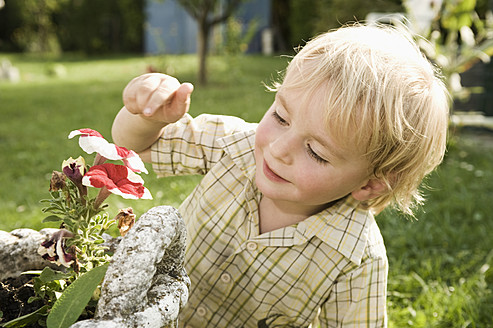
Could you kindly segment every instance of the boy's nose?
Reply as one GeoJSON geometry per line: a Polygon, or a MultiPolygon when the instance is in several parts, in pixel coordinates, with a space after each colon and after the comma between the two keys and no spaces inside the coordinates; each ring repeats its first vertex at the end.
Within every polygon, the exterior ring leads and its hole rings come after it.
{"type": "Polygon", "coordinates": [[[289,133],[285,133],[278,136],[271,142],[269,146],[273,157],[287,164],[291,164],[295,150],[296,141],[294,137],[289,133]]]}

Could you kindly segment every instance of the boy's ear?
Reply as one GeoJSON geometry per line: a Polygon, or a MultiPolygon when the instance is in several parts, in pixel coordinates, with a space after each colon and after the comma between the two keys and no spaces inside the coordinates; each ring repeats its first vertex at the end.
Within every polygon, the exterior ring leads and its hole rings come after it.
{"type": "Polygon", "coordinates": [[[388,191],[387,185],[383,180],[375,178],[371,178],[367,183],[367,184],[356,190],[351,193],[354,199],[361,201],[367,201],[371,199],[375,198],[383,194],[388,191]]]}

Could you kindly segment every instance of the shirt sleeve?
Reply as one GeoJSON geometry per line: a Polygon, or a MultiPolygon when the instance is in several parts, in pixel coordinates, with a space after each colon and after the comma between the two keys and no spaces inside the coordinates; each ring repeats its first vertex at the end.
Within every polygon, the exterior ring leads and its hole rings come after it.
{"type": "Polygon", "coordinates": [[[161,177],[173,175],[189,175],[198,174],[202,175],[206,174],[213,165],[219,161],[224,154],[224,151],[218,142],[218,139],[238,132],[251,130],[255,129],[257,124],[248,123],[239,118],[230,116],[203,114],[193,119],[188,113],[184,117],[175,123],[166,126],[162,135],[151,147],[151,155],[153,167],[156,174],[161,177]]]}
{"type": "Polygon", "coordinates": [[[387,327],[386,300],[387,286],[388,264],[386,258],[367,258],[362,264],[339,278],[335,284],[327,302],[322,306],[319,319],[322,327],[387,327]]]}

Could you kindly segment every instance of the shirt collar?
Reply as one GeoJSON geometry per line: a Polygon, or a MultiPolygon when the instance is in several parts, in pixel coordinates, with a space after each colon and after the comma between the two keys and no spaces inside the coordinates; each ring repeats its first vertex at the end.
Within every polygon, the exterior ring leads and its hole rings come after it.
{"type": "Polygon", "coordinates": [[[273,246],[284,247],[304,244],[314,237],[316,237],[326,244],[333,248],[355,264],[360,265],[366,248],[370,238],[370,229],[372,224],[376,224],[370,211],[359,208],[359,202],[349,196],[330,207],[294,225],[272,231],[256,237],[255,239],[264,245],[273,246]]]}
{"type": "Polygon", "coordinates": [[[363,209],[359,207],[359,202],[350,196],[347,197],[325,210],[302,221],[301,228],[305,230],[303,234],[305,238],[309,239],[314,236],[316,236],[356,264],[360,264],[368,242],[370,227],[374,221],[372,213],[368,210],[363,209]]]}
{"type": "MultiPolygon", "coordinates": [[[[273,240],[279,240],[283,247],[287,241],[286,238],[291,235],[291,242],[298,244],[305,242],[315,236],[339,252],[351,261],[359,265],[361,262],[369,237],[370,226],[375,223],[373,216],[370,211],[363,209],[359,207],[359,202],[350,196],[348,196],[327,209],[316,214],[297,224],[296,228],[292,227],[286,227],[284,231],[274,231],[269,234],[269,244],[273,245],[273,240]],[[282,233],[282,238],[278,238],[278,233],[282,233]]],[[[250,180],[254,180],[255,170],[255,157],[253,156],[255,140],[255,130],[241,132],[221,138],[218,141],[233,161],[245,174],[250,180]]]]}
{"type": "Polygon", "coordinates": [[[223,147],[225,152],[230,156],[233,161],[245,174],[245,175],[251,179],[254,176],[256,167],[255,162],[254,152],[255,138],[255,130],[248,131],[240,132],[218,139],[219,144],[223,147]]]}

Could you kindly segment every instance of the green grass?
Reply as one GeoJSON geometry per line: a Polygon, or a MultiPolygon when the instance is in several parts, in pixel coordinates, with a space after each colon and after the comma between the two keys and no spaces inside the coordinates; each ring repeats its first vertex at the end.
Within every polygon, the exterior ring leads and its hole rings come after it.
{"type": "Polygon", "coordinates": [[[406,221],[390,211],[385,212],[377,218],[386,242],[390,265],[389,282],[389,300],[391,327],[493,327],[493,239],[491,235],[493,231],[493,221],[490,216],[493,211],[493,133],[489,131],[487,140],[482,140],[481,135],[465,133],[455,134],[450,143],[448,153],[443,164],[430,178],[427,183],[431,187],[427,194],[427,203],[417,215],[418,221],[406,221]]]}
{"type": "MultiPolygon", "coordinates": [[[[386,242],[390,265],[388,307],[390,327],[492,327],[493,292],[493,221],[490,216],[493,211],[493,147],[476,136],[462,132],[454,134],[444,164],[428,179],[427,203],[417,214],[418,220],[411,221],[391,211],[386,211],[377,218],[386,242]]],[[[122,105],[121,92],[130,79],[145,72],[148,65],[165,67],[182,81],[194,82],[197,65],[195,56],[94,58],[88,59],[75,56],[51,59],[17,55],[0,55],[0,59],[7,56],[21,71],[23,81],[15,85],[0,81],[0,112],[2,120],[0,124],[0,229],[9,231],[19,227],[43,228],[40,199],[48,197],[49,178],[53,169],[59,170],[63,159],[82,155],[89,160],[93,156],[84,154],[79,147],[76,139],[67,140],[70,130],[86,127],[96,129],[109,139],[113,117],[122,105]],[[51,72],[62,64],[67,74],[58,76],[51,72]]],[[[203,112],[237,115],[249,121],[258,121],[273,100],[273,95],[265,91],[262,83],[268,83],[286,64],[286,58],[247,57],[232,59],[213,57],[210,62],[210,85],[205,87],[197,86],[193,94],[191,112],[193,116],[203,112]]],[[[152,206],[166,204],[177,207],[198,181],[199,177],[177,177],[158,180],[152,172],[147,176],[143,176],[155,200],[128,201],[113,195],[109,197],[110,214],[116,214],[119,208],[133,206],[138,216],[152,206]]]]}
{"type": "MultiPolygon", "coordinates": [[[[195,82],[197,62],[195,56],[145,57],[133,57],[88,59],[72,57],[55,60],[33,58],[29,56],[0,56],[9,58],[21,70],[22,82],[17,84],[0,82],[0,111],[3,121],[0,126],[0,207],[2,211],[0,230],[10,230],[22,227],[41,228],[47,225],[42,225],[39,200],[48,197],[49,180],[52,170],[60,170],[62,161],[71,156],[85,155],[79,147],[76,139],[68,141],[67,136],[71,130],[87,127],[97,130],[111,140],[110,130],[113,118],[122,105],[121,92],[129,80],[145,72],[149,65],[165,67],[182,81],[195,82]],[[56,67],[61,66],[66,70],[66,75],[58,76],[52,73],[56,67]]],[[[192,97],[191,115],[196,115],[203,112],[214,113],[229,113],[251,121],[258,121],[273,100],[273,94],[266,92],[263,83],[267,83],[285,66],[286,58],[244,57],[234,66],[222,58],[212,57],[210,61],[210,85],[196,88],[192,97]]],[[[152,173],[144,178],[154,197],[153,201],[128,201],[115,196],[109,198],[110,209],[116,214],[120,207],[132,206],[138,215],[159,203],[178,206],[198,180],[198,177],[155,179],[152,173]]],[[[92,155],[86,155],[86,160],[92,160],[92,155]]]]}

